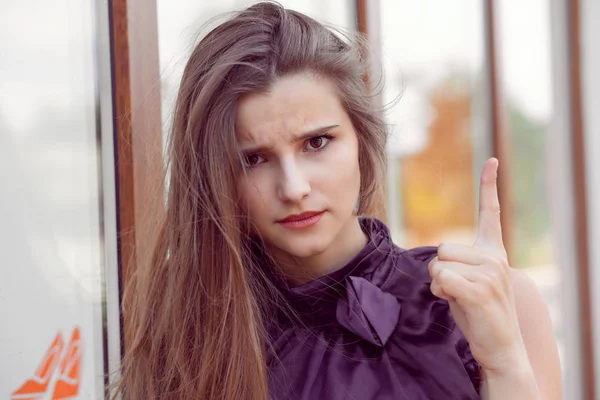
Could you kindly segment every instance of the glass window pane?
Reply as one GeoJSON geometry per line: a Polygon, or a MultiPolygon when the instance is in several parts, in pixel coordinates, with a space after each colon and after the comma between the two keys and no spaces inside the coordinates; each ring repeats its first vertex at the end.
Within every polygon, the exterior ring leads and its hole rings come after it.
{"type": "Polygon", "coordinates": [[[21,398],[65,398],[75,396],[88,399],[104,399],[104,384],[102,298],[102,263],[101,218],[96,118],[95,23],[93,2],[50,2],[25,0],[0,3],[0,129],[0,185],[2,189],[0,201],[0,250],[2,257],[0,272],[0,313],[2,320],[0,331],[0,396],[7,399],[12,394],[21,398]]]}
{"type": "Polygon", "coordinates": [[[404,247],[432,244],[436,245],[443,240],[473,242],[475,233],[479,166],[489,153],[480,147],[490,135],[483,116],[485,109],[485,79],[483,72],[483,43],[482,6],[480,1],[442,0],[411,1],[407,0],[382,0],[380,12],[382,39],[382,61],[385,77],[384,105],[389,107],[385,117],[390,125],[389,164],[389,223],[397,242],[404,247]]]}
{"type": "Polygon", "coordinates": [[[498,41],[500,53],[503,102],[507,112],[507,125],[510,133],[513,168],[513,209],[514,233],[512,259],[513,266],[523,270],[532,277],[542,292],[549,307],[561,356],[564,351],[563,335],[560,318],[560,276],[553,244],[553,225],[550,213],[546,154],[547,150],[546,135],[551,122],[553,98],[552,90],[550,52],[550,2],[546,0],[534,0],[525,3],[511,0],[498,2],[499,29],[498,41]]]}

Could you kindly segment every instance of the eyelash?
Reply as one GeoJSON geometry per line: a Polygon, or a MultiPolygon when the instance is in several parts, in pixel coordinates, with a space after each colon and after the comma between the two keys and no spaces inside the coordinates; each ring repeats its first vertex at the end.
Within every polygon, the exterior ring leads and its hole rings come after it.
{"type": "MultiPolygon", "coordinates": [[[[322,135],[315,136],[306,140],[305,145],[303,149],[304,152],[320,152],[326,149],[334,138],[332,135],[327,133],[322,135]],[[327,139],[326,143],[319,148],[313,149],[306,149],[306,147],[310,142],[310,141],[316,139],[327,139]]],[[[262,164],[262,162],[254,165],[249,165],[247,161],[249,157],[256,156],[263,158],[260,154],[255,153],[242,156],[243,162],[246,169],[253,169],[257,167],[262,164]]]]}

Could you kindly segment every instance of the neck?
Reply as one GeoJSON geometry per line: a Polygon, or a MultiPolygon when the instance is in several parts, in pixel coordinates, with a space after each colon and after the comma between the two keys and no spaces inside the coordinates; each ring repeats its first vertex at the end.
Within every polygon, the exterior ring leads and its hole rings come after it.
{"type": "Polygon", "coordinates": [[[352,218],[348,223],[340,232],[333,242],[324,252],[307,257],[300,258],[287,255],[278,254],[274,254],[274,258],[284,275],[291,280],[293,285],[299,285],[342,268],[351,260],[363,249],[367,242],[367,237],[362,230],[358,218],[352,218]]]}

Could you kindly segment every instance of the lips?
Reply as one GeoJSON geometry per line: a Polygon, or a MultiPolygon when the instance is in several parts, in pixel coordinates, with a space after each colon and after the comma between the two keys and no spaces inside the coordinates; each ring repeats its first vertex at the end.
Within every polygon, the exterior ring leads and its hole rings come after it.
{"type": "Polygon", "coordinates": [[[317,224],[321,219],[325,212],[325,211],[310,211],[299,214],[291,215],[282,220],[277,221],[283,228],[295,230],[303,230],[311,227],[317,224]]]}
{"type": "Polygon", "coordinates": [[[291,215],[283,219],[276,222],[282,223],[286,223],[302,221],[323,213],[325,211],[308,211],[300,214],[291,215]]]}

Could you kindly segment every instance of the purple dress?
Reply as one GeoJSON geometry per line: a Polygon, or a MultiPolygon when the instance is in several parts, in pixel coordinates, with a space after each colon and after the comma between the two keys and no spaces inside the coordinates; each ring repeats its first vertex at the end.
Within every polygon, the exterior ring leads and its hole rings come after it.
{"type": "Polygon", "coordinates": [[[453,319],[447,302],[431,294],[428,263],[436,254],[436,247],[422,247],[410,250],[403,250],[392,244],[387,227],[378,220],[363,218],[360,224],[369,237],[367,245],[357,256],[341,269],[297,287],[284,289],[290,304],[298,314],[299,319],[292,319],[282,312],[268,328],[271,338],[271,351],[267,356],[270,395],[273,400],[311,399],[338,400],[359,399],[398,400],[479,399],[479,365],[470,352],[469,345],[453,319]]]}

